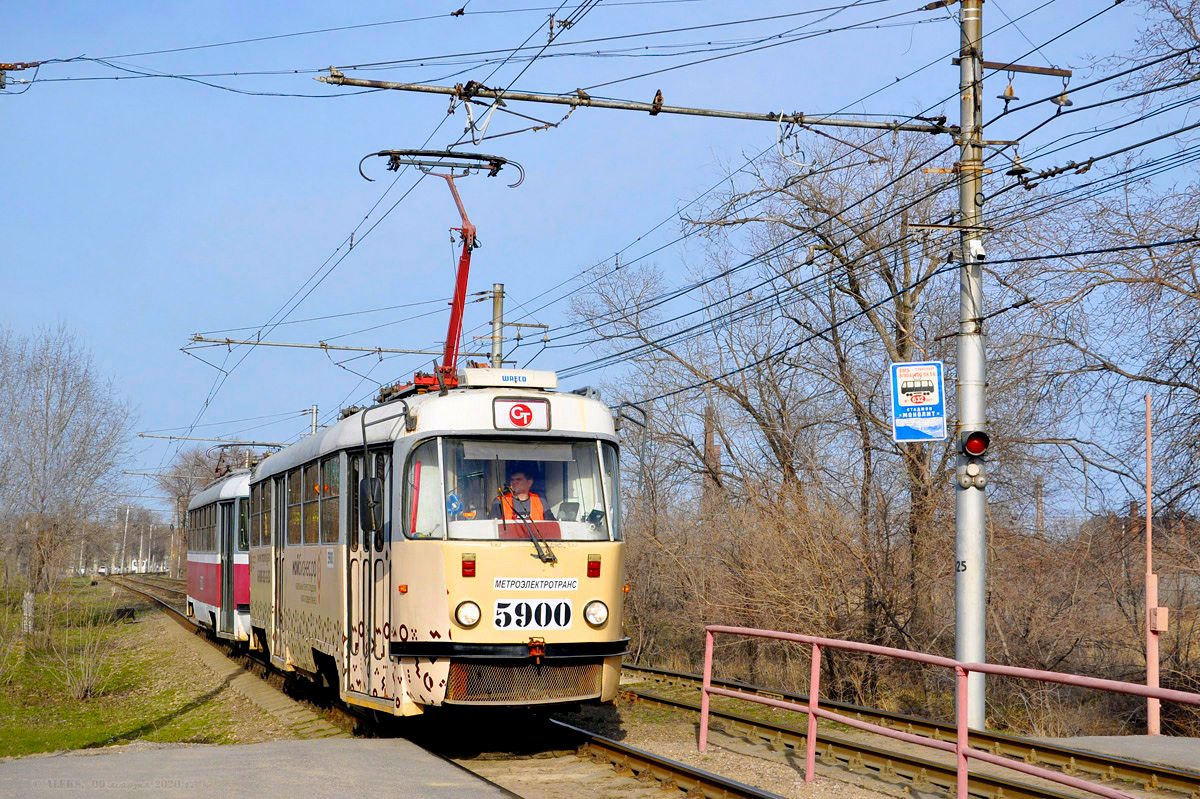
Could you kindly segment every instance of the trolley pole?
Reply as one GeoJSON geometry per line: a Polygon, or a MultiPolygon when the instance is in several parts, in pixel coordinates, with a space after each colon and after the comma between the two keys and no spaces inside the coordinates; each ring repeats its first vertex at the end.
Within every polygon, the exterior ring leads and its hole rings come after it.
{"type": "MultiPolygon", "coordinates": [[[[986,430],[986,364],[983,320],[982,263],[984,259],[981,224],[983,149],[982,83],[982,0],[961,0],[960,90],[961,94],[959,184],[962,263],[960,270],[960,326],[957,341],[957,424],[959,430],[986,430]]],[[[966,486],[956,480],[956,659],[965,662],[985,662],[986,582],[986,480],[975,479],[966,486]]],[[[969,676],[967,720],[971,729],[985,728],[985,675],[973,671],[969,676]]],[[[967,455],[960,450],[956,464],[960,474],[967,468],[967,455]]]]}
{"type": "Polygon", "coordinates": [[[502,368],[503,309],[504,287],[503,283],[494,283],[492,291],[493,307],[491,349],[491,368],[502,368]]]}
{"type": "Polygon", "coordinates": [[[318,406],[315,404],[311,406],[311,434],[314,435],[317,433],[318,425],[318,406]]]}

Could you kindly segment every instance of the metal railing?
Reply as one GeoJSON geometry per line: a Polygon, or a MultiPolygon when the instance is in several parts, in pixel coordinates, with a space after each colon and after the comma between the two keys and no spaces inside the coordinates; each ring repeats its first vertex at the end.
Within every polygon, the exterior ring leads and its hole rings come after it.
{"type": "Polygon", "coordinates": [[[1112,799],[1134,799],[1130,795],[1098,784],[971,747],[968,742],[969,727],[967,719],[968,675],[972,672],[1027,679],[1140,696],[1200,706],[1200,694],[1145,686],[1133,683],[1040,670],[984,663],[964,663],[950,658],[890,647],[776,631],[718,625],[706,626],[705,655],[701,699],[700,752],[707,750],[710,695],[723,696],[807,714],[805,781],[814,781],[817,740],[816,727],[818,718],[903,741],[952,753],[956,756],[957,799],[968,799],[969,759],[974,759],[1112,799]],[[956,677],[956,739],[954,743],[899,731],[846,716],[821,707],[819,700],[821,653],[824,648],[844,650],[907,660],[954,670],[956,677]],[[810,680],[807,705],[712,686],[714,637],[717,633],[758,637],[812,645],[810,680]]]}

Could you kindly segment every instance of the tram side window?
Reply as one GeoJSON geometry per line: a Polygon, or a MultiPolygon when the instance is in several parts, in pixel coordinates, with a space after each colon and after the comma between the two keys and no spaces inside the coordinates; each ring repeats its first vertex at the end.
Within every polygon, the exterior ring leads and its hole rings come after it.
{"type": "Polygon", "coordinates": [[[259,531],[260,519],[260,488],[257,484],[250,487],[249,502],[249,547],[254,548],[260,545],[259,531]]]}
{"type": "Polygon", "coordinates": [[[319,515],[320,477],[316,462],[303,466],[303,543],[308,544],[319,543],[319,515]]]}
{"type": "Polygon", "coordinates": [[[298,545],[302,543],[301,526],[302,511],[301,504],[303,495],[301,490],[302,482],[300,469],[296,469],[289,472],[287,478],[287,545],[298,545]]]}
{"type": "Polygon", "coordinates": [[[607,509],[608,519],[613,540],[621,540],[620,488],[619,455],[615,445],[602,441],[601,445],[607,488],[607,509]]]}
{"type": "Polygon", "coordinates": [[[322,460],[320,467],[321,485],[320,508],[320,539],[322,543],[337,543],[339,538],[339,515],[340,471],[339,456],[335,456],[322,460]]]}
{"type": "Polygon", "coordinates": [[[349,457],[348,490],[348,542],[351,550],[355,552],[358,548],[360,533],[358,518],[358,489],[361,459],[360,457],[349,457]]]}
{"type": "Polygon", "coordinates": [[[385,523],[385,529],[378,532],[372,537],[376,551],[382,551],[385,543],[385,537],[388,533],[387,518],[387,508],[389,507],[391,467],[391,453],[386,451],[375,451],[374,456],[373,475],[382,481],[385,507],[384,513],[385,523]]]}
{"type": "Polygon", "coordinates": [[[249,522],[248,518],[249,512],[249,498],[238,498],[237,545],[238,551],[247,551],[249,547],[249,522]]]}
{"type": "Polygon", "coordinates": [[[418,446],[410,457],[405,486],[405,533],[413,538],[444,538],[442,494],[437,440],[429,440],[418,446]]]}
{"type": "Polygon", "coordinates": [[[272,544],[274,532],[272,524],[273,520],[273,504],[276,491],[275,485],[283,485],[272,479],[268,479],[261,484],[261,513],[262,517],[261,538],[261,544],[268,547],[272,544]]]}

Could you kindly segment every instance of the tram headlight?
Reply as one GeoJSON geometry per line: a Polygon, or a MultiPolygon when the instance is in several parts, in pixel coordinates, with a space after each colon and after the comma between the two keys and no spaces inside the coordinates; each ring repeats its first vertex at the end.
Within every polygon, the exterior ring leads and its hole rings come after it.
{"type": "Polygon", "coordinates": [[[481,612],[479,606],[475,603],[471,601],[463,601],[455,608],[455,619],[462,627],[469,628],[475,626],[479,621],[481,617],[481,612]]]}
{"type": "Polygon", "coordinates": [[[608,620],[609,612],[607,605],[603,602],[599,600],[595,600],[588,603],[584,609],[584,617],[589,624],[596,627],[603,625],[608,620]]]}

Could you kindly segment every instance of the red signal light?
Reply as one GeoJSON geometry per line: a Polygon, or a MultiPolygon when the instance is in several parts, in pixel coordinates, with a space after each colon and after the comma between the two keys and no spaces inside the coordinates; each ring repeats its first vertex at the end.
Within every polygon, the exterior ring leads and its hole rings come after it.
{"type": "Polygon", "coordinates": [[[462,555],[461,568],[462,577],[470,577],[472,578],[476,576],[476,559],[474,553],[465,553],[462,555]]]}
{"type": "Polygon", "coordinates": [[[974,431],[967,434],[963,439],[962,448],[965,454],[975,457],[982,456],[988,449],[990,442],[990,438],[985,432],[979,431],[974,431]]]}
{"type": "Polygon", "coordinates": [[[597,554],[589,554],[587,564],[587,576],[590,578],[595,578],[600,577],[601,571],[601,557],[597,554]]]}

